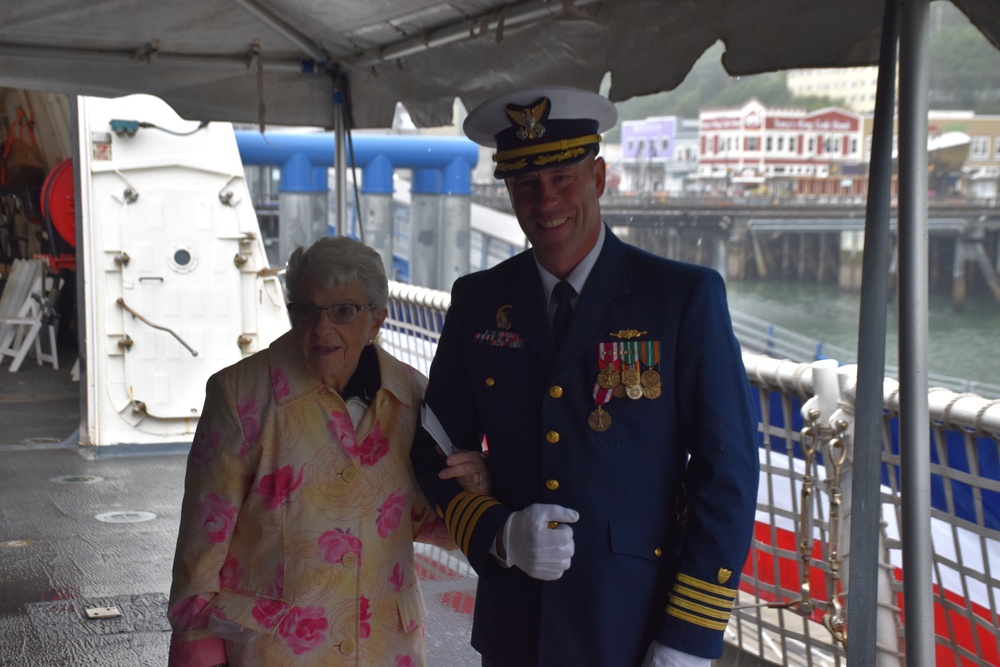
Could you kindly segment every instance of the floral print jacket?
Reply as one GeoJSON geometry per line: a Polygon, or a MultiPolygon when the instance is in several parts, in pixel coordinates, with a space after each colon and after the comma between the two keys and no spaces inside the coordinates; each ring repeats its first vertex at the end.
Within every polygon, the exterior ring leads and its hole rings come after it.
{"type": "Polygon", "coordinates": [[[381,387],[355,430],[343,398],[308,375],[288,333],[276,340],[270,347],[215,374],[208,380],[206,400],[189,456],[168,615],[173,629],[169,663],[171,667],[249,666],[376,665],[415,667],[425,663],[422,623],[425,612],[414,568],[413,539],[454,548],[444,527],[417,488],[408,456],[427,379],[413,369],[377,348],[381,387]]]}

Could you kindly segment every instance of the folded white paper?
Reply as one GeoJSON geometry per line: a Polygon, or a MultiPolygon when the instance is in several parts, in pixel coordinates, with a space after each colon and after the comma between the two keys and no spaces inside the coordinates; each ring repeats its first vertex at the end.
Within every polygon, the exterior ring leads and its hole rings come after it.
{"type": "Polygon", "coordinates": [[[454,454],[456,450],[448,435],[431,408],[424,403],[421,407],[421,422],[423,426],[445,453],[446,457],[454,454]]]}

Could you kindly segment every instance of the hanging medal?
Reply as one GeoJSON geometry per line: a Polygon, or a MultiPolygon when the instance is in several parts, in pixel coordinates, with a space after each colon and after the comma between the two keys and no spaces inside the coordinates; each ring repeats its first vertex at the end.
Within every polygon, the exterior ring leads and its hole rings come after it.
{"type": "Polygon", "coordinates": [[[643,388],[643,395],[645,398],[652,399],[658,398],[662,392],[662,387],[660,375],[655,369],[658,366],[660,358],[660,341],[643,341],[641,344],[641,352],[645,363],[646,369],[641,375],[640,381],[643,388]]]}
{"type": "Polygon", "coordinates": [[[605,431],[610,427],[611,417],[603,408],[603,404],[611,399],[614,386],[620,383],[620,377],[613,377],[619,374],[619,364],[617,348],[615,342],[607,342],[598,344],[598,361],[599,371],[593,387],[593,394],[596,407],[588,416],[588,427],[597,432],[605,431]]]}
{"type": "Polygon", "coordinates": [[[612,421],[609,413],[603,409],[603,405],[609,401],[613,394],[613,390],[608,388],[602,387],[599,383],[595,383],[593,392],[596,408],[592,411],[588,417],[588,425],[596,432],[603,432],[609,429],[612,421]]]}

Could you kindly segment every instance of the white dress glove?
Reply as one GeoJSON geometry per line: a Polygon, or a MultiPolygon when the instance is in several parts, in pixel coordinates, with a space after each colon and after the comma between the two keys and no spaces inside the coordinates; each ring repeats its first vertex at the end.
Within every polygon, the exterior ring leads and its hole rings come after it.
{"type": "Polygon", "coordinates": [[[570,562],[575,550],[572,527],[565,524],[576,522],[580,515],[574,510],[551,504],[534,504],[510,514],[505,525],[503,540],[506,550],[506,566],[516,566],[533,578],[544,580],[557,580],[570,566],[570,562]]]}
{"type": "Polygon", "coordinates": [[[711,659],[695,656],[661,644],[653,639],[641,667],[710,667],[711,659]]]}

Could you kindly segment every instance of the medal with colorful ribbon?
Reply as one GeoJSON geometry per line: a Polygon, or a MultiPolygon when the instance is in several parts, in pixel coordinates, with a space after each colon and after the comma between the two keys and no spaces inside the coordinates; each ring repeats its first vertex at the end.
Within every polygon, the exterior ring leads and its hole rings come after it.
{"type": "Polygon", "coordinates": [[[644,397],[650,399],[658,398],[662,392],[662,388],[660,374],[654,369],[658,366],[660,359],[660,341],[641,341],[641,352],[646,368],[646,370],[641,373],[640,382],[643,388],[642,392],[644,397]]]}
{"type": "Polygon", "coordinates": [[[622,383],[625,387],[625,395],[632,399],[638,399],[642,397],[642,391],[640,367],[640,345],[638,341],[627,341],[622,343],[622,383]]]}
{"type": "Polygon", "coordinates": [[[598,350],[599,373],[593,389],[593,394],[596,407],[590,414],[588,418],[588,424],[595,432],[604,432],[611,426],[611,416],[602,407],[612,398],[614,390],[621,383],[620,372],[619,344],[615,342],[599,343],[598,350]]]}
{"type": "Polygon", "coordinates": [[[621,362],[618,349],[619,343],[615,342],[605,342],[599,344],[599,371],[597,381],[600,387],[607,389],[614,389],[621,381],[621,362]]]}

